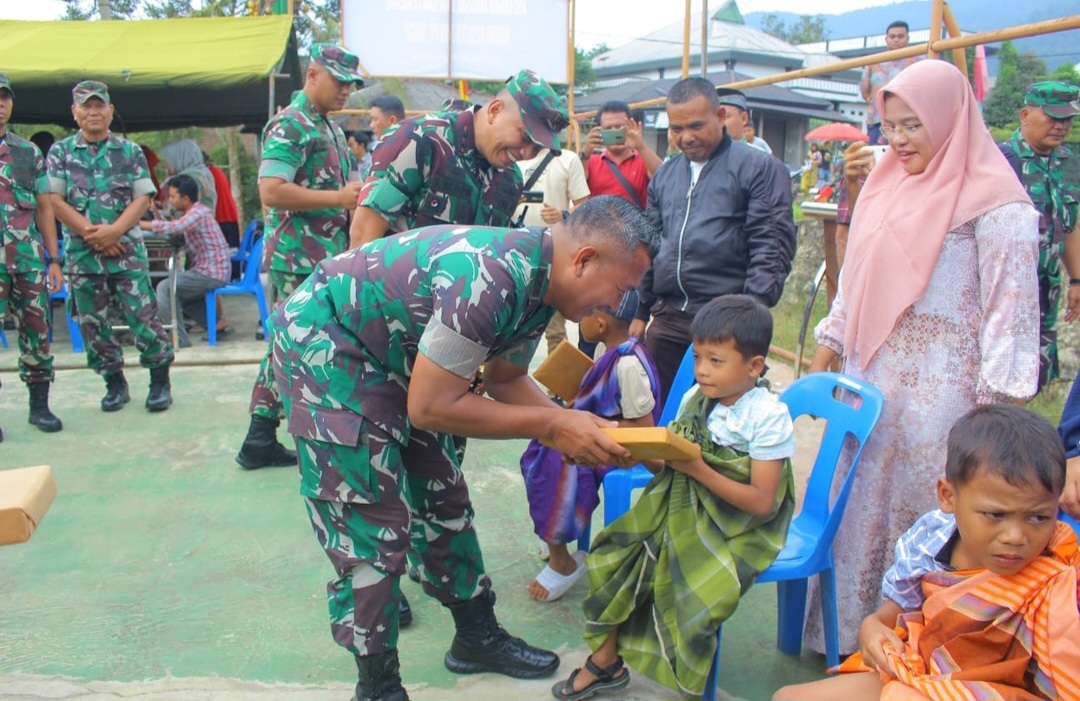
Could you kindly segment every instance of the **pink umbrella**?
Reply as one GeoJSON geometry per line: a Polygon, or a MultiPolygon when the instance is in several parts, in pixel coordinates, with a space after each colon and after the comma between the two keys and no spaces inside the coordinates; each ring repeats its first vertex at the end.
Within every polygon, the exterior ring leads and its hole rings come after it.
{"type": "Polygon", "coordinates": [[[805,137],[805,141],[845,141],[849,142],[858,141],[868,141],[868,136],[862,132],[856,127],[848,123],[834,122],[816,128],[807,133],[805,137]]]}

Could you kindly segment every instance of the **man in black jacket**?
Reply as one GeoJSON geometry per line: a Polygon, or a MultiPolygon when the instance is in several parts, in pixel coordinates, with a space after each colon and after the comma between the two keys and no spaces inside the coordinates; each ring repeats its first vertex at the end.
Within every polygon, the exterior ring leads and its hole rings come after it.
{"type": "Polygon", "coordinates": [[[732,140],[725,128],[725,108],[720,105],[715,86],[703,78],[687,78],[675,84],[669,92],[667,106],[669,133],[680,151],[658,169],[649,186],[647,216],[662,232],[661,247],[639,289],[641,301],[631,334],[640,336],[652,316],[645,343],[659,370],[663,394],[665,399],[684,353],[691,342],[689,327],[694,314],[709,300],[724,294],[750,294],[772,308],[779,300],[794,256],[796,236],[788,174],[782,162],[748,145],[732,140]]]}

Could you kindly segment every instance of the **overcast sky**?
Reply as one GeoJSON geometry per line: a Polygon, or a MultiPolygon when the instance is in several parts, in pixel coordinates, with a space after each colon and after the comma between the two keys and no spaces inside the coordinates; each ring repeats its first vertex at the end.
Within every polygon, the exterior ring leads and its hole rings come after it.
{"type": "MultiPolygon", "coordinates": [[[[576,45],[588,49],[602,42],[614,47],[681,19],[686,0],[576,0],[576,45]]],[[[743,14],[758,11],[818,12],[836,14],[871,6],[891,4],[894,0],[803,0],[738,0],[738,5],[743,14]]],[[[0,0],[0,19],[52,20],[63,14],[65,5],[62,0],[0,0]]],[[[692,11],[699,14],[705,0],[691,0],[692,11]]],[[[710,10],[719,9],[726,0],[709,0],[710,10]]],[[[346,0],[348,4],[374,2],[379,0],[346,0]]]]}

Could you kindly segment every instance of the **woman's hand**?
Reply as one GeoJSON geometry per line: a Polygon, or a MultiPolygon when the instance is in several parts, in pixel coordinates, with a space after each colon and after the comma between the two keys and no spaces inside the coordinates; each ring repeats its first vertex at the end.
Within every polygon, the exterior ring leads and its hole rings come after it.
{"type": "Polygon", "coordinates": [[[874,165],[873,152],[867,147],[867,143],[862,141],[851,143],[845,151],[844,160],[844,177],[849,182],[858,182],[868,176],[874,165]]]}

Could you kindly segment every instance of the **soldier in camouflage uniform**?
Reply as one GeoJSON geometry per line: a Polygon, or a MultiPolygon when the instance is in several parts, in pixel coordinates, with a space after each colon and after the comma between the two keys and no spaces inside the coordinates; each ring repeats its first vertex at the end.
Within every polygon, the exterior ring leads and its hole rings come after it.
{"type": "Polygon", "coordinates": [[[457,112],[445,112],[403,120],[395,130],[386,132],[373,154],[372,171],[364,185],[350,231],[351,245],[357,247],[387,234],[442,223],[508,226],[520,199],[524,184],[515,162],[534,158],[541,147],[559,151],[558,133],[570,123],[564,102],[541,77],[525,69],[509,79],[496,98],[484,105],[457,112]]]}
{"type": "Polygon", "coordinates": [[[86,343],[88,366],[104,378],[108,389],[100,404],[104,412],[119,411],[129,399],[128,385],[123,373],[123,352],[113,336],[107,315],[110,299],[115,297],[134,335],[142,365],[150,370],[150,387],[145,406],[151,412],[164,411],[172,404],[169,370],[174,358],[170,340],[158,319],[145,246],[137,222],[147,210],[156,191],[141,147],[110,132],[113,109],[106,84],[88,79],[74,86],[72,112],[80,130],[51,147],[47,160],[48,183],[54,211],[64,227],[66,271],[70,286],[69,298],[86,343]]]}
{"type": "MultiPolygon", "coordinates": [[[[277,301],[285,300],[322,260],[336,255],[348,249],[348,217],[358,195],[360,183],[347,181],[355,162],[343,131],[326,116],[329,111],[343,108],[352,89],[363,85],[356,56],[339,47],[327,44],[313,45],[303,89],[295,94],[289,106],[269,121],[264,130],[262,157],[259,173],[259,195],[267,211],[265,256],[277,301]]],[[[272,377],[269,349],[259,368],[250,403],[250,428],[235,460],[245,469],[296,464],[296,454],[277,441],[276,432],[281,416],[281,402],[272,377]]]]}
{"type": "Polygon", "coordinates": [[[30,396],[29,422],[46,433],[62,430],[62,423],[50,410],[48,404],[49,387],[54,378],[53,361],[48,338],[48,293],[58,291],[63,283],[52,207],[47,195],[48,185],[42,154],[34,144],[7,130],[13,107],[14,93],[7,75],[0,72],[0,320],[9,312],[17,319],[20,354],[19,363],[20,378],[27,384],[30,396]]]}
{"type": "Polygon", "coordinates": [[[1080,313],[1080,238],[1077,234],[1080,192],[1075,183],[1065,182],[1065,161],[1072,153],[1063,144],[1075,116],[1080,113],[1080,87],[1056,81],[1045,81],[1029,85],[1020,114],[1020,125],[1009,141],[1000,146],[1020,178],[1040,215],[1040,257],[1038,267],[1040,306],[1040,358],[1039,389],[1060,375],[1056,330],[1061,300],[1063,266],[1069,278],[1065,319],[1072,322],[1080,313]]]}
{"type": "MultiPolygon", "coordinates": [[[[446,104],[442,113],[403,120],[386,131],[373,155],[372,170],[365,184],[349,236],[354,247],[388,234],[440,223],[508,226],[523,191],[523,180],[514,161],[534,158],[539,147],[559,150],[558,132],[570,123],[565,103],[541,77],[525,69],[509,79],[496,98],[482,107],[446,104]]],[[[406,597],[400,597],[400,626],[410,625],[413,616],[406,597]]],[[[464,440],[458,441],[458,450],[464,452],[464,440]]]]}
{"type": "Polygon", "coordinates": [[[495,672],[521,678],[538,678],[555,672],[559,658],[509,635],[496,623],[493,595],[473,525],[474,514],[452,435],[492,438],[541,438],[582,464],[600,464],[609,459],[624,465],[629,455],[597,429],[614,424],[554,404],[526,374],[529,359],[555,309],[574,322],[598,308],[617,305],[625,290],[636,287],[648,266],[658,237],[641,213],[623,199],[608,197],[587,201],[553,229],[434,226],[382,239],[322,263],[272,317],[274,370],[298,447],[302,492],[315,533],[338,573],[327,589],[333,638],[355,656],[359,674],[355,697],[361,701],[399,701],[408,698],[400,683],[397,652],[399,583],[410,547],[420,559],[424,590],[450,609],[457,631],[444,663],[454,672],[495,672]],[[490,400],[469,392],[470,382],[482,363],[490,400]]]}

